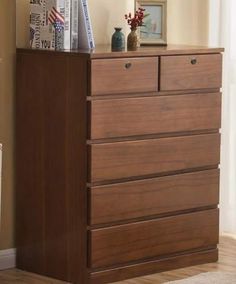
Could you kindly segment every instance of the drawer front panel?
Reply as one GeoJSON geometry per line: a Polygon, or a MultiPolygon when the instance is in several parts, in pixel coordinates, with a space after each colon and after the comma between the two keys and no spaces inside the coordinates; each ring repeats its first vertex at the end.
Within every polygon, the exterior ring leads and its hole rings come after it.
{"type": "Polygon", "coordinates": [[[187,214],[141,222],[94,230],[90,231],[90,267],[95,268],[100,268],[108,266],[117,265],[133,261],[152,258],[194,249],[199,249],[214,246],[218,243],[218,209],[210,210],[187,214]]]}
{"type": "Polygon", "coordinates": [[[161,91],[181,90],[200,89],[216,88],[220,88],[222,84],[222,54],[212,54],[210,55],[205,55],[173,56],[165,56],[161,57],[161,76],[160,74],[161,82],[160,87],[161,91]]]}
{"type": "Polygon", "coordinates": [[[91,170],[90,182],[97,182],[149,175],[166,172],[189,169],[206,166],[217,165],[220,159],[220,134],[208,134],[206,135],[199,135],[178,137],[155,139],[136,141],[131,141],[112,143],[96,144],[90,145],[91,163],[90,162],[91,170]]]}
{"type": "Polygon", "coordinates": [[[156,92],[158,89],[158,60],[157,56],[152,58],[138,58],[116,59],[104,59],[92,60],[91,65],[91,94],[94,95],[117,94],[127,93],[148,92],[156,92]]]}
{"type": "Polygon", "coordinates": [[[187,95],[169,96],[155,97],[135,98],[117,99],[97,100],[91,102],[91,139],[95,139],[130,136],[135,135],[141,135],[195,130],[212,129],[216,129],[220,127],[221,115],[221,94],[216,93],[210,94],[201,94],[187,95]]]}
{"type": "Polygon", "coordinates": [[[93,187],[90,191],[90,206],[91,210],[90,215],[90,224],[93,225],[126,220],[136,218],[178,211],[215,205],[219,204],[219,170],[211,170],[193,173],[177,175],[139,181],[129,182],[111,185],[93,187]]]}

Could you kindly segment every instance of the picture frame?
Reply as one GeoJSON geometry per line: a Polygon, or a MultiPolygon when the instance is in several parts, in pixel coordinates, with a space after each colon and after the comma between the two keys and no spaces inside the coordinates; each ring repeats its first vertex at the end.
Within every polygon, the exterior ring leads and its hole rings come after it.
{"type": "Polygon", "coordinates": [[[144,14],[148,14],[149,15],[144,18],[144,26],[140,27],[139,35],[140,39],[140,45],[162,45],[166,46],[167,44],[167,0],[136,0],[136,10],[139,8],[144,8],[145,10],[144,14]]]}

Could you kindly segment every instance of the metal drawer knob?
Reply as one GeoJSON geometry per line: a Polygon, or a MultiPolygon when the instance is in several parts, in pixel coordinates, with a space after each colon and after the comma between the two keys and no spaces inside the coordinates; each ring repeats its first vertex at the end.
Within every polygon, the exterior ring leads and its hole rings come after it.
{"type": "Polygon", "coordinates": [[[131,68],[132,64],[129,62],[125,64],[125,68],[127,69],[131,68]]]}
{"type": "Polygon", "coordinates": [[[197,60],[198,59],[195,58],[191,59],[191,63],[192,65],[196,65],[197,64],[197,60]]]}

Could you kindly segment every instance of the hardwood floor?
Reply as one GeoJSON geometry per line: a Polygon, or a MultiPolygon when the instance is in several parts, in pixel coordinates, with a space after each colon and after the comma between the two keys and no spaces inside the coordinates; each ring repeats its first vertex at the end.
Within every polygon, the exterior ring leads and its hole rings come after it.
{"type": "MultiPolygon", "coordinates": [[[[159,284],[171,281],[185,278],[196,275],[202,273],[212,271],[216,271],[235,272],[236,268],[236,237],[233,238],[226,236],[220,238],[220,243],[219,247],[220,255],[218,263],[213,263],[196,266],[177,270],[156,274],[124,281],[116,282],[116,284],[159,284]]],[[[3,284],[66,284],[63,282],[43,277],[31,273],[27,273],[16,269],[11,269],[13,270],[0,271],[0,283],[3,284]]]]}

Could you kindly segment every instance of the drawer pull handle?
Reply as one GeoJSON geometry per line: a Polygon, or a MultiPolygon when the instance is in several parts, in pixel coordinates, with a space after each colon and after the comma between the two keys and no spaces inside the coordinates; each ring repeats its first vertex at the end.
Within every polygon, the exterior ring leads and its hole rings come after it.
{"type": "Polygon", "coordinates": [[[127,69],[131,68],[132,64],[129,62],[125,64],[125,68],[127,69]]]}
{"type": "Polygon", "coordinates": [[[198,59],[195,58],[191,59],[191,63],[192,65],[196,65],[197,64],[197,60],[198,59]]]}

